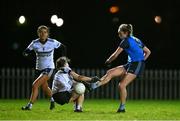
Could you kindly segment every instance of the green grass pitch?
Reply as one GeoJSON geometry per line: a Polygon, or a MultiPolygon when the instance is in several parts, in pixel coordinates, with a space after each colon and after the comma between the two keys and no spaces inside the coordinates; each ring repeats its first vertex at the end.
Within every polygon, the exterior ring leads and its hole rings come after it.
{"type": "Polygon", "coordinates": [[[127,104],[126,105],[126,113],[116,113],[119,104],[118,100],[106,100],[102,99],[96,100],[85,100],[84,107],[83,106],[84,112],[82,113],[74,113],[73,110],[73,105],[72,103],[61,106],[57,104],[56,103],[56,108],[53,110],[49,110],[49,104],[48,100],[39,100],[33,105],[33,109],[30,111],[23,111],[22,112],[21,107],[27,103],[27,100],[2,100],[1,98],[0,103],[0,120],[54,120],[180,120],[180,102],[179,100],[173,101],[167,101],[159,100],[155,101],[145,100],[128,100],[127,104]]]}

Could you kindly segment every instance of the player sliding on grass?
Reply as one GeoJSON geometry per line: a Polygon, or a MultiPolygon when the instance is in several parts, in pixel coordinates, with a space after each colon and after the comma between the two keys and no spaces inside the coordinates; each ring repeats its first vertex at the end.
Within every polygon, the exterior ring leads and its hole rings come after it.
{"type": "MultiPolygon", "coordinates": [[[[31,43],[24,52],[23,51],[24,56],[28,56],[31,52],[33,50],[35,51],[36,55],[36,75],[37,73],[39,77],[33,82],[31,96],[29,101],[27,105],[23,107],[22,106],[22,110],[30,110],[38,95],[39,86],[40,87],[42,87],[44,93],[49,97],[53,96],[52,95],[51,89],[48,86],[48,81],[50,78],[52,74],[55,67],[54,64],[53,55],[54,57],[54,50],[58,48],[62,48],[64,51],[63,50],[63,55],[66,55],[65,46],[56,40],[54,39],[48,38],[49,36],[49,28],[43,25],[39,27],[37,31],[39,38],[35,40],[34,39],[31,43]]],[[[51,98],[51,102],[50,109],[53,109],[54,107],[54,102],[53,98],[51,98]]]]}
{"type": "Polygon", "coordinates": [[[88,89],[90,85],[89,84],[88,82],[94,82],[98,80],[100,80],[96,77],[92,77],[92,78],[80,75],[71,70],[68,63],[69,61],[69,59],[65,57],[60,57],[56,62],[56,67],[58,70],[59,71],[55,74],[52,87],[52,91],[53,95],[52,96],[56,103],[61,104],[59,105],[64,105],[65,103],[74,102],[74,112],[82,112],[82,107],[84,100],[84,94],[77,94],[73,89],[74,85],[78,82],[76,81],[82,81],[82,83],[84,83],[87,89],[88,89]]]}
{"type": "Polygon", "coordinates": [[[120,98],[120,105],[117,111],[118,112],[125,112],[125,104],[127,95],[127,91],[126,88],[135,78],[141,74],[144,69],[145,65],[145,61],[149,56],[151,52],[139,39],[133,36],[132,35],[133,30],[131,24],[123,24],[119,26],[118,33],[121,40],[122,38],[122,40],[119,45],[115,52],[107,59],[105,63],[108,64],[109,64],[118,57],[118,56],[124,49],[128,56],[128,60],[127,64],[120,66],[118,66],[107,71],[107,72],[98,82],[94,83],[91,85],[93,89],[94,89],[109,82],[112,78],[116,77],[121,76],[123,77],[119,84],[120,98]]]}

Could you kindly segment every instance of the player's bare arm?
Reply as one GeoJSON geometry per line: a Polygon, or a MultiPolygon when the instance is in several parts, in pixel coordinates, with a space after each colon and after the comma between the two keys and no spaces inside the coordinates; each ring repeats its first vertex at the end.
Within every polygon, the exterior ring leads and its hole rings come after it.
{"type": "Polygon", "coordinates": [[[114,53],[107,59],[105,63],[108,63],[106,64],[110,63],[115,60],[118,56],[123,50],[123,48],[119,47],[118,47],[114,53]]]}
{"type": "Polygon", "coordinates": [[[150,49],[145,46],[143,49],[144,53],[144,59],[147,60],[147,59],[151,53],[151,51],[149,50],[150,49]]]}
{"type": "Polygon", "coordinates": [[[93,80],[89,77],[81,75],[78,74],[73,71],[70,72],[70,73],[72,77],[76,80],[81,81],[90,81],[93,80]]]}

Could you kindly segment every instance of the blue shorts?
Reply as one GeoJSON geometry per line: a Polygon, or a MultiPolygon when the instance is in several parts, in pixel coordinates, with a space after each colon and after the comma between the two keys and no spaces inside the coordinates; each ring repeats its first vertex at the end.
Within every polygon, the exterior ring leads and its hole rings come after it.
{"type": "Polygon", "coordinates": [[[138,76],[141,76],[145,68],[145,62],[143,61],[140,61],[136,62],[129,62],[126,64],[122,66],[126,69],[126,70],[129,74],[130,73],[134,74],[138,76]]]}
{"type": "Polygon", "coordinates": [[[44,74],[48,76],[49,77],[51,77],[53,75],[54,69],[50,68],[46,68],[42,70],[36,70],[36,77],[37,77],[42,74],[44,75],[44,74]]]}

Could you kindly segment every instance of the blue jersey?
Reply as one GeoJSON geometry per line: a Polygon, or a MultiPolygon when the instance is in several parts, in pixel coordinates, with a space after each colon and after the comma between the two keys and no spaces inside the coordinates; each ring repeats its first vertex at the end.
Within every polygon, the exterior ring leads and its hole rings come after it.
{"type": "Polygon", "coordinates": [[[128,55],[128,62],[134,62],[143,61],[144,59],[144,53],[143,49],[144,45],[139,39],[133,36],[131,36],[121,41],[121,44],[120,42],[119,47],[123,48],[126,52],[128,55]]]}

